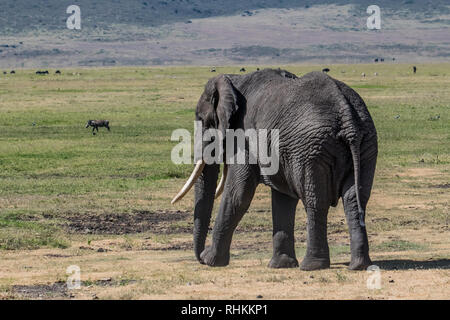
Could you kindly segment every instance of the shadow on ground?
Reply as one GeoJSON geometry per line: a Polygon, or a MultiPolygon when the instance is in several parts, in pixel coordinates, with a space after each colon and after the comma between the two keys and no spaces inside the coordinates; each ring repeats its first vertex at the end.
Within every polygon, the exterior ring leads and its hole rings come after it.
{"type": "Polygon", "coordinates": [[[421,261],[411,260],[406,259],[404,260],[398,259],[396,260],[385,260],[373,261],[373,265],[377,265],[383,270],[397,270],[420,269],[425,269],[423,270],[432,269],[450,269],[450,259],[429,260],[425,261],[421,261]]]}

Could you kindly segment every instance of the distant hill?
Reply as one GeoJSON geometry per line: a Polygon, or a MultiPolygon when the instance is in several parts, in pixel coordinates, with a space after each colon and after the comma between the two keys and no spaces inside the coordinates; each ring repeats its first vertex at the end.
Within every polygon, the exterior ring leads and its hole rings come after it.
{"type": "Polygon", "coordinates": [[[424,0],[389,1],[385,0],[375,1],[381,8],[382,29],[378,31],[368,31],[366,25],[367,15],[366,10],[374,1],[251,0],[247,1],[187,0],[166,0],[162,1],[142,0],[44,0],[33,1],[17,0],[2,0],[0,6],[0,68],[132,65],[204,64],[266,64],[316,62],[332,63],[343,62],[368,62],[377,57],[383,57],[387,61],[438,61],[450,58],[450,6],[447,0],[428,1],[424,0]],[[73,3],[81,7],[82,30],[67,30],[66,25],[66,8],[73,3]]]}

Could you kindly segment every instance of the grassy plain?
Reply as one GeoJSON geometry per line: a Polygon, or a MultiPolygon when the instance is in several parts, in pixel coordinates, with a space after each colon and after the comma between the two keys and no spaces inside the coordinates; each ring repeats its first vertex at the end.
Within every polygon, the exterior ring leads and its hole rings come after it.
{"type": "MultiPolygon", "coordinates": [[[[231,263],[227,268],[209,268],[198,264],[193,255],[191,238],[193,197],[192,193],[174,207],[169,202],[191,171],[192,166],[171,164],[170,153],[176,142],[170,141],[171,132],[179,127],[193,131],[194,107],[208,78],[214,76],[207,67],[123,68],[62,69],[62,75],[37,76],[33,70],[16,70],[16,75],[0,75],[0,298],[106,299],[110,298],[195,299],[254,299],[259,295],[269,299],[335,299],[450,298],[450,211],[450,64],[418,64],[418,73],[413,75],[411,65],[386,63],[366,65],[332,65],[330,75],[351,85],[365,100],[377,128],[379,137],[379,158],[373,193],[368,207],[367,222],[372,259],[381,269],[382,289],[370,290],[365,286],[370,273],[345,270],[350,258],[348,233],[341,204],[330,210],[328,231],[332,258],[332,269],[315,272],[305,272],[298,270],[273,270],[266,267],[272,252],[271,236],[270,189],[260,186],[251,207],[239,226],[233,240],[231,263]],[[81,266],[82,289],[68,291],[65,286],[66,268],[71,265],[81,266]],[[85,126],[87,119],[110,119],[111,133],[101,129],[95,137],[85,126]]],[[[299,204],[296,221],[296,244],[299,261],[305,251],[306,221],[303,207],[299,204]]],[[[318,66],[291,65],[284,68],[299,75],[322,68],[318,66]]],[[[238,73],[240,67],[217,67],[218,73],[238,73]]],[[[248,72],[256,70],[256,66],[246,66],[248,72]]]]}

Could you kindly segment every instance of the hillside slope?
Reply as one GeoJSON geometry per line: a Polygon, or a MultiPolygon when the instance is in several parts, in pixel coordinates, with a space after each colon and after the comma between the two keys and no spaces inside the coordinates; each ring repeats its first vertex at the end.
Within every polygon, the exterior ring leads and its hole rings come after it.
{"type": "Polygon", "coordinates": [[[108,1],[70,1],[50,0],[46,1],[2,0],[0,15],[0,68],[126,65],[204,64],[267,64],[309,62],[368,62],[377,57],[407,61],[441,61],[450,57],[450,7],[445,0],[430,1],[422,0],[390,1],[382,0],[377,2],[382,12],[382,29],[378,31],[368,31],[366,26],[367,14],[366,9],[373,1],[325,1],[292,0],[235,1],[177,0],[155,1],[146,0],[108,1]],[[67,30],[66,25],[66,9],[71,3],[81,6],[82,30],[67,30]]]}

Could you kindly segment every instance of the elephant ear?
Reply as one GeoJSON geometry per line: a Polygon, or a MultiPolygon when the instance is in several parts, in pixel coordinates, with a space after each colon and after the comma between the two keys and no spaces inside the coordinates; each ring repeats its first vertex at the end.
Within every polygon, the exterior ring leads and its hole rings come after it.
{"type": "Polygon", "coordinates": [[[214,84],[214,93],[212,97],[212,102],[217,116],[218,122],[217,127],[222,133],[225,139],[226,130],[231,128],[233,124],[231,124],[233,115],[235,115],[239,108],[238,103],[238,98],[239,94],[229,78],[224,75],[220,75],[216,80],[214,84]]]}

